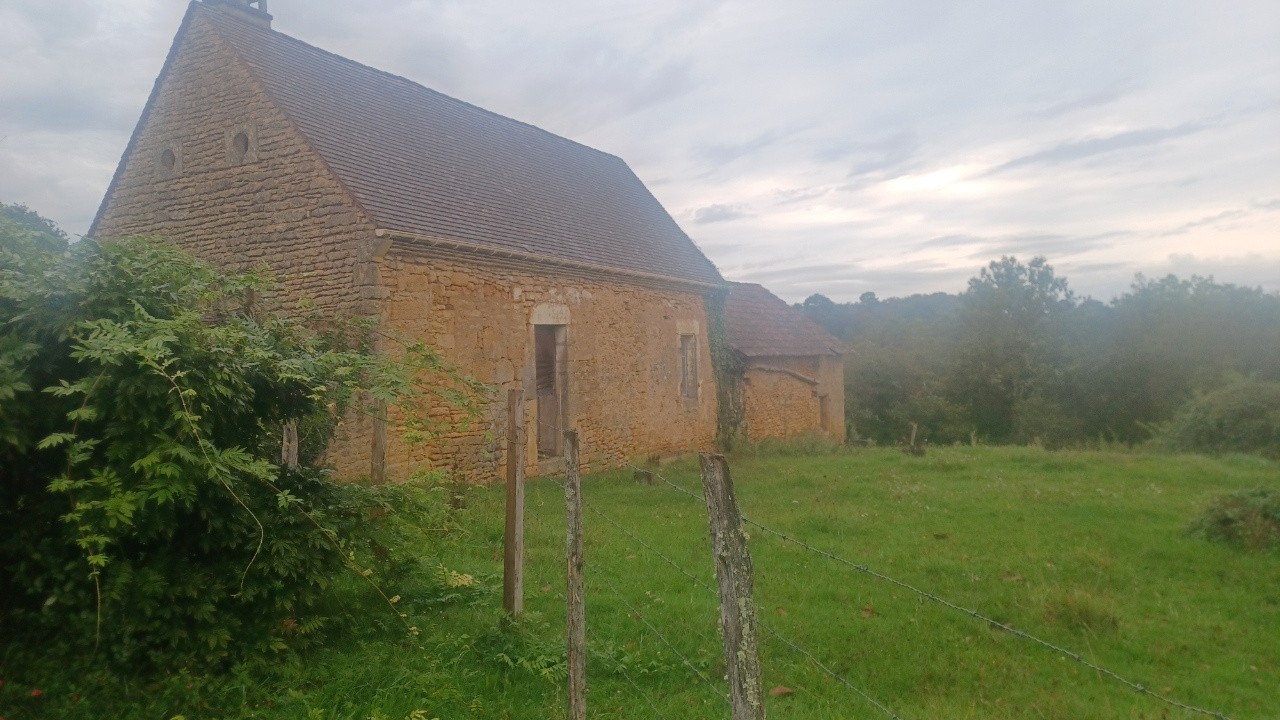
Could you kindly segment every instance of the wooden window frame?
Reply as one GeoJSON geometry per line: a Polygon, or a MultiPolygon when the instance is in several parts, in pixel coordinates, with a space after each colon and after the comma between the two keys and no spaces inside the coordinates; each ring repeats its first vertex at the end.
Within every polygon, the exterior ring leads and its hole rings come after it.
{"type": "Polygon", "coordinates": [[[699,396],[698,362],[699,358],[698,345],[698,335],[689,333],[680,333],[679,338],[680,373],[679,380],[679,389],[682,399],[696,401],[699,396]]]}

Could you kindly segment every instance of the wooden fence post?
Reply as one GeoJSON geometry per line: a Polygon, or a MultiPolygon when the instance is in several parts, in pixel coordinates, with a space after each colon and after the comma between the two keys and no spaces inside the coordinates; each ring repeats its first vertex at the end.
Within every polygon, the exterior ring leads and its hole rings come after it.
{"type": "Polygon", "coordinates": [[[372,412],[374,416],[371,443],[371,454],[370,483],[375,484],[383,484],[386,479],[386,459],[388,439],[387,431],[389,407],[385,401],[373,401],[372,406],[372,412]]]}
{"type": "Polygon", "coordinates": [[[721,622],[733,720],[764,720],[765,712],[758,649],[758,619],[753,597],[753,568],[727,462],[722,455],[704,453],[699,456],[720,597],[721,622]]]}
{"type": "Polygon", "coordinates": [[[523,613],[524,587],[524,454],[524,398],[522,388],[518,387],[508,391],[506,478],[506,522],[504,543],[503,608],[513,619],[523,613]]]}
{"type": "Polygon", "coordinates": [[[298,425],[296,420],[291,420],[284,423],[282,434],[281,463],[285,468],[295,469],[299,467],[299,444],[298,425]]]}
{"type": "Polygon", "coordinates": [[[566,476],[565,491],[567,519],[566,553],[567,559],[567,584],[568,686],[569,720],[586,720],[586,691],[585,604],[583,532],[581,487],[578,438],[576,431],[564,431],[566,476]]]}

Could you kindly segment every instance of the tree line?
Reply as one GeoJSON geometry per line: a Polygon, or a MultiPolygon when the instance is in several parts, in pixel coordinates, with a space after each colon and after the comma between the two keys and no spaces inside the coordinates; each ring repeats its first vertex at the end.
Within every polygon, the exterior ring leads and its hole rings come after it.
{"type": "Polygon", "coordinates": [[[1154,439],[1171,441],[1216,434],[1182,449],[1280,451],[1280,294],[1215,281],[1212,277],[1136,277],[1129,290],[1108,303],[1077,296],[1042,256],[1025,263],[1006,256],[982,269],[961,294],[938,293],[881,300],[868,291],[853,303],[836,303],[821,295],[812,295],[798,307],[846,344],[846,413],[852,436],[882,444],[897,444],[910,435],[912,423],[928,442],[1041,443],[1049,448],[1104,443],[1138,444],[1154,439]]]}

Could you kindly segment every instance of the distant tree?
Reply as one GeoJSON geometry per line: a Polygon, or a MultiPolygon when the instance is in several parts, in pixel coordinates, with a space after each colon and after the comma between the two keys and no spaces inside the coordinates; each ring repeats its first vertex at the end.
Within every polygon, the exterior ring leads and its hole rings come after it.
{"type": "Polygon", "coordinates": [[[944,391],[944,382],[954,343],[954,317],[958,307],[958,296],[936,293],[867,303],[865,294],[860,303],[839,305],[839,322],[850,329],[846,338],[850,350],[846,358],[846,415],[855,435],[882,444],[899,444],[909,435],[911,423],[917,424],[922,438],[932,443],[951,442],[967,437],[968,431],[962,410],[949,400],[944,391]]]}
{"type": "Polygon", "coordinates": [[[1037,256],[1025,265],[1010,255],[991,263],[972,279],[961,301],[960,336],[952,371],[952,392],[957,402],[966,407],[978,433],[997,442],[1015,440],[1015,417],[1018,406],[1038,393],[1042,396],[1034,405],[1040,413],[1045,410],[1045,397],[1051,397],[1061,347],[1053,332],[1056,321],[1075,306],[1074,298],[1065,278],[1058,277],[1045,258],[1037,256]]]}
{"type": "Polygon", "coordinates": [[[835,336],[847,339],[852,331],[852,319],[848,311],[849,303],[837,304],[828,297],[821,294],[812,294],[797,307],[817,324],[835,336]]]}
{"type": "Polygon", "coordinates": [[[1140,440],[1147,436],[1146,425],[1165,421],[1198,391],[1213,389],[1229,374],[1253,375],[1265,380],[1280,380],[1280,294],[1215,282],[1212,277],[1179,278],[1172,275],[1153,280],[1139,275],[1128,292],[1113,302],[1115,328],[1099,374],[1100,391],[1109,397],[1107,413],[1115,419],[1126,440],[1140,440]]]}
{"type": "Polygon", "coordinates": [[[0,221],[5,229],[4,237],[9,244],[20,240],[32,243],[37,249],[55,252],[65,250],[68,244],[68,236],[56,223],[40,215],[23,204],[0,204],[0,221]]]}
{"type": "Polygon", "coordinates": [[[962,295],[939,293],[881,300],[868,291],[854,303],[831,303],[817,294],[799,308],[851,348],[846,360],[846,417],[857,435],[884,443],[898,443],[914,422],[933,443],[967,438],[971,429],[993,442],[1041,442],[1048,447],[1099,440],[1135,443],[1151,437],[1152,428],[1170,419],[1195,393],[1215,390],[1231,373],[1280,382],[1280,294],[1215,282],[1211,277],[1137,279],[1129,291],[1109,304],[1077,297],[1043,257],[1024,263],[1006,256],[982,269],[962,295]]]}
{"type": "Polygon", "coordinates": [[[824,295],[820,294],[812,294],[802,302],[803,309],[814,311],[828,311],[834,308],[835,304],[831,299],[824,295]]]}

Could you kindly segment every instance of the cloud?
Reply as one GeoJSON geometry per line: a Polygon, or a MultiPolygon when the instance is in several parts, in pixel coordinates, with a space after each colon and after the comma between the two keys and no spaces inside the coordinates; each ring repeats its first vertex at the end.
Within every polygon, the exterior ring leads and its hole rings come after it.
{"type": "Polygon", "coordinates": [[[1022,256],[1026,259],[1036,256],[1043,256],[1052,261],[1056,258],[1060,258],[1078,255],[1106,246],[1110,240],[1125,235],[1126,231],[1115,231],[1090,235],[1033,234],[1023,234],[1000,238],[985,249],[985,256],[1000,255],[1013,255],[1022,256]]]}
{"type": "Polygon", "coordinates": [[[1147,275],[1157,277],[1172,274],[1187,278],[1193,275],[1212,276],[1218,281],[1251,287],[1260,287],[1270,292],[1280,292],[1280,258],[1260,254],[1216,256],[1174,253],[1168,256],[1164,262],[1153,267],[1147,275]]]}
{"type": "Polygon", "coordinates": [[[1125,95],[1127,89],[1120,86],[1111,86],[1079,96],[1064,100],[1058,101],[1042,109],[1033,111],[1033,115],[1042,118],[1053,118],[1074,113],[1083,110],[1089,110],[1115,102],[1125,95]]]}
{"type": "Polygon", "coordinates": [[[694,224],[704,224],[736,220],[750,217],[750,213],[746,212],[741,206],[721,204],[716,204],[696,209],[691,216],[694,224]]]}
{"type": "Polygon", "coordinates": [[[970,246],[983,244],[990,241],[973,235],[957,234],[952,235],[938,236],[916,243],[916,248],[946,248],[970,246]]]}
{"type": "Polygon", "coordinates": [[[733,279],[751,282],[762,281],[771,291],[789,302],[799,302],[815,293],[821,293],[839,302],[856,300],[863,292],[874,292],[882,298],[943,291],[957,294],[965,289],[968,279],[976,275],[977,269],[923,266],[908,264],[896,268],[874,269],[851,269],[843,275],[818,279],[803,271],[789,275],[779,274],[766,278],[752,276],[734,277],[733,279]]]}
{"type": "Polygon", "coordinates": [[[722,141],[706,144],[693,149],[697,156],[714,167],[719,167],[751,155],[780,141],[786,135],[781,131],[774,129],[765,131],[743,140],[735,141],[722,141]]]}
{"type": "Polygon", "coordinates": [[[1158,233],[1162,238],[1186,233],[1194,229],[1209,226],[1244,217],[1251,214],[1249,210],[1240,209],[1224,210],[1215,214],[1184,223],[1174,228],[1158,233]]]}
{"type": "Polygon", "coordinates": [[[1167,141],[1187,136],[1205,130],[1209,125],[1197,122],[1191,122],[1168,128],[1160,127],[1146,128],[1062,143],[1051,148],[1015,158],[994,167],[986,174],[993,174],[1017,168],[1043,164],[1060,164],[1124,150],[1158,145],[1167,141]]]}
{"type": "MultiPolygon", "coordinates": [[[[859,3],[692,0],[545,0],[535,13],[513,13],[507,0],[272,0],[277,30],[624,158],[728,277],[767,279],[771,289],[794,301],[819,291],[839,301],[873,290],[883,297],[936,290],[959,291],[984,263],[1003,254],[1048,256],[1079,291],[1107,297],[1127,286],[1133,272],[1173,268],[1170,257],[1254,259],[1216,264],[1220,280],[1245,282],[1280,255],[1271,214],[1280,209],[1275,168],[1280,167],[1280,69],[1274,45],[1280,4],[1257,2],[1220,7],[1194,2],[1030,5],[1009,0],[982,0],[961,10],[952,2],[859,3]]],[[[158,71],[186,4],[173,0],[0,2],[0,138],[0,201],[24,201],[78,233],[86,229],[158,71]]]]}

